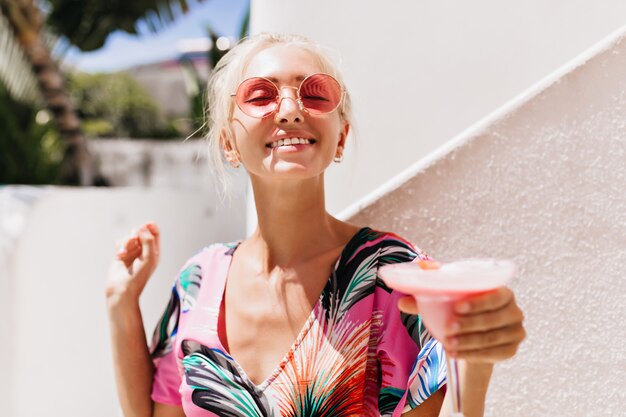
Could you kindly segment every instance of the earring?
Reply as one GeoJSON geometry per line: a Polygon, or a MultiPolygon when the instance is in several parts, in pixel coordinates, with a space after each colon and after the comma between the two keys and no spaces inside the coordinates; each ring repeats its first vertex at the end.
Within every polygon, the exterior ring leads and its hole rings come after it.
{"type": "Polygon", "coordinates": [[[343,160],[344,155],[343,154],[343,146],[338,146],[337,150],[338,152],[333,159],[334,162],[337,163],[341,163],[343,160]]]}
{"type": "Polygon", "coordinates": [[[235,153],[234,155],[231,153],[225,153],[225,158],[231,166],[231,167],[235,168],[235,169],[240,167],[241,165],[240,161],[237,155],[235,153]]]}

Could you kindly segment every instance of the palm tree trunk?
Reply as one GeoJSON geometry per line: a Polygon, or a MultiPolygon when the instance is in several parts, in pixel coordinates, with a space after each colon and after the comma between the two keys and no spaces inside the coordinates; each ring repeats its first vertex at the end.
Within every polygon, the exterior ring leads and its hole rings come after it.
{"type": "Polygon", "coordinates": [[[42,15],[35,0],[0,0],[0,7],[13,29],[16,38],[23,49],[26,58],[29,62],[37,79],[39,87],[48,109],[52,114],[64,145],[64,154],[62,163],[60,183],[67,185],[92,185],[94,176],[92,159],[87,149],[85,136],[82,130],[80,121],[71,103],[63,75],[58,65],[52,58],[51,53],[42,36],[42,15]]]}

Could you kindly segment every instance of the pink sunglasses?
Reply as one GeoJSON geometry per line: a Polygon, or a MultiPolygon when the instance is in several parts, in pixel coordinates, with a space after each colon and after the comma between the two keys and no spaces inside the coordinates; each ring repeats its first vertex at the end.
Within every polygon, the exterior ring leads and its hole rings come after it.
{"type": "MultiPolygon", "coordinates": [[[[328,74],[318,73],[307,76],[298,87],[282,87],[296,89],[296,100],[301,111],[306,111],[313,114],[324,114],[329,113],[337,109],[344,99],[346,91],[335,78],[328,74]]],[[[242,81],[235,92],[230,96],[235,97],[237,105],[242,112],[249,116],[256,118],[264,118],[276,112],[282,100],[289,98],[281,95],[281,90],[271,80],[261,77],[254,77],[242,81]]]]}

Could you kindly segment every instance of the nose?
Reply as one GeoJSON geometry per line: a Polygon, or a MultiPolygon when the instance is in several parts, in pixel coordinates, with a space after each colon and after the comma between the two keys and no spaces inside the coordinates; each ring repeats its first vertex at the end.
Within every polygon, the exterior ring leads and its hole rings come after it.
{"type": "Polygon", "coordinates": [[[289,87],[283,87],[275,115],[275,122],[280,124],[297,123],[302,122],[302,113],[300,104],[297,98],[297,89],[289,87]],[[291,93],[286,96],[285,91],[291,91],[291,93]]]}

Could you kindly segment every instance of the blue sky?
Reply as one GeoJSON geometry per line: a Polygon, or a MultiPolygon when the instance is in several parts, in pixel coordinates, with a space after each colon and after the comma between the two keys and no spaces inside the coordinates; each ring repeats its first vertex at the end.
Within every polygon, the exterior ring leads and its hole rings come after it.
{"type": "Polygon", "coordinates": [[[139,36],[131,35],[124,32],[113,33],[108,39],[104,47],[97,51],[82,54],[77,48],[72,48],[65,57],[65,61],[83,71],[96,72],[105,72],[119,70],[136,65],[160,61],[178,56],[177,44],[182,39],[206,37],[208,25],[220,35],[237,37],[249,0],[206,0],[199,4],[193,4],[189,13],[177,20],[174,24],[157,34],[146,33],[139,36]]]}

